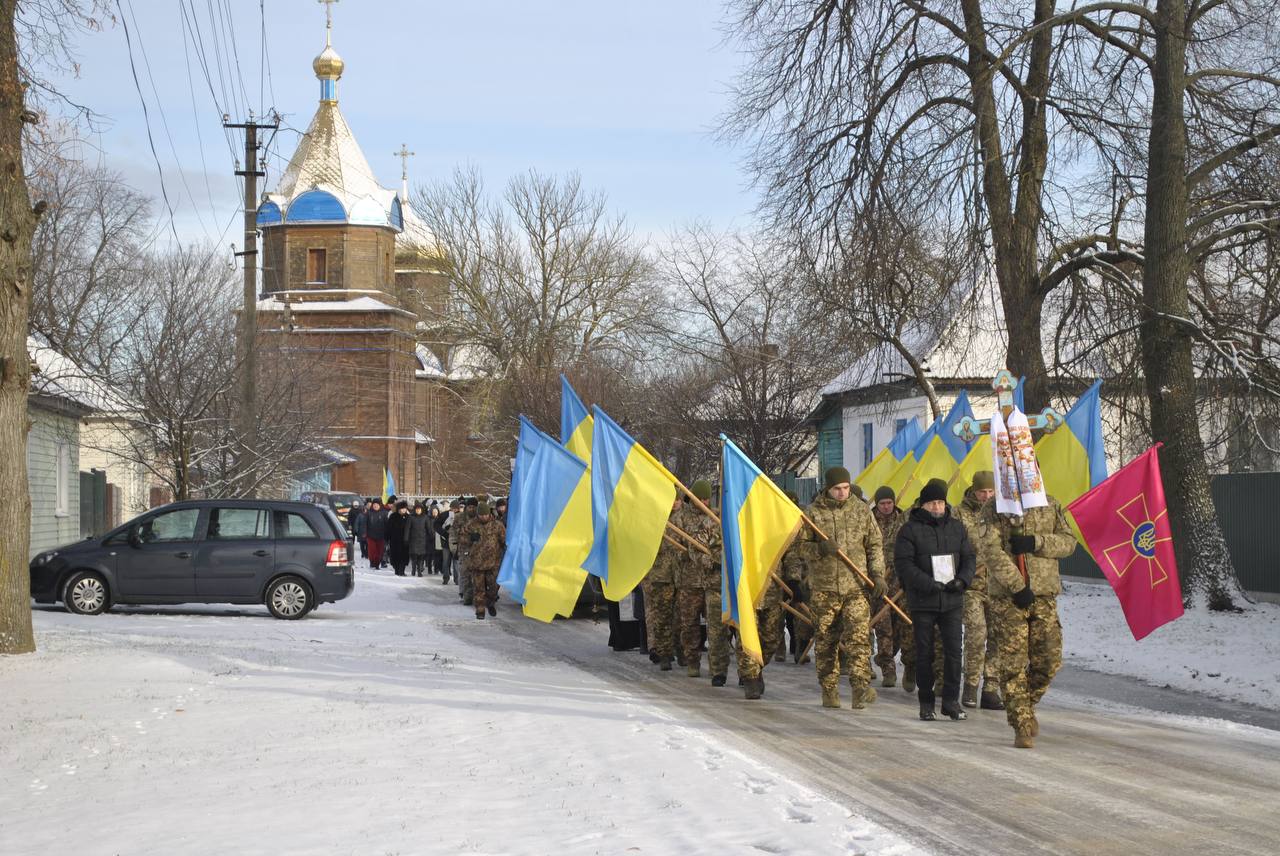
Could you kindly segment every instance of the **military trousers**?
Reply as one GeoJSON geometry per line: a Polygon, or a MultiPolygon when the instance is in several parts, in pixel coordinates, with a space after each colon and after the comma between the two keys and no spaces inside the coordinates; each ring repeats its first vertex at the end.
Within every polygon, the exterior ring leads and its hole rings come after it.
{"type": "Polygon", "coordinates": [[[1029,728],[1033,719],[1035,705],[1039,703],[1062,664],[1062,630],[1056,606],[1056,598],[1052,596],[1036,596],[1028,610],[1021,609],[1007,597],[991,597],[990,606],[996,630],[998,667],[1000,671],[1002,693],[1008,722],[1016,731],[1029,728]]]}
{"type": "Polygon", "coordinates": [[[653,582],[646,580],[642,584],[644,594],[647,643],[649,650],[661,657],[670,659],[674,658],[677,627],[674,584],[667,582],[653,582]]]}
{"type": "Polygon", "coordinates": [[[498,597],[499,587],[497,583],[497,569],[473,569],[470,574],[473,584],[473,604],[477,614],[482,613],[487,605],[496,603],[498,597]]]}
{"type": "Polygon", "coordinates": [[[993,623],[990,618],[990,606],[986,591],[965,591],[963,609],[964,621],[964,686],[977,688],[980,680],[992,682],[992,687],[999,682],[998,657],[993,623]]]}
{"type": "MultiPolygon", "coordinates": [[[[781,605],[781,590],[774,584],[769,585],[756,612],[757,627],[763,663],[767,664],[776,653],[781,642],[783,627],[783,611],[781,605]]],[[[737,658],[738,675],[742,678],[752,679],[760,676],[763,666],[745,653],[739,633],[735,643],[737,658]]]]}
{"type": "Polygon", "coordinates": [[[721,618],[721,593],[719,588],[680,588],[675,591],[679,616],[681,642],[686,666],[701,666],[701,636],[699,613],[705,612],[707,632],[708,661],[712,676],[727,674],[729,655],[727,630],[721,618]]]}
{"type": "Polygon", "coordinates": [[[467,553],[459,557],[457,570],[460,592],[460,596],[464,603],[473,599],[474,591],[474,580],[469,566],[467,553]]]}
{"type": "Polygon", "coordinates": [[[814,591],[811,595],[810,605],[815,621],[815,658],[819,682],[824,689],[836,689],[841,675],[841,654],[845,655],[851,684],[867,684],[871,679],[870,658],[870,611],[867,598],[859,591],[843,594],[825,591],[814,591]]]}

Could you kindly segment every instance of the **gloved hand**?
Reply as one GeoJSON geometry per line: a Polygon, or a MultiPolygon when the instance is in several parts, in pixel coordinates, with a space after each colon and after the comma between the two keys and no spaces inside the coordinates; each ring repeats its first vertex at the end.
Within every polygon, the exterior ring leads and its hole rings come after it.
{"type": "Polygon", "coordinates": [[[954,578],[944,585],[944,590],[949,593],[963,593],[966,587],[964,581],[959,578],[954,578]]]}
{"type": "Polygon", "coordinates": [[[1034,600],[1034,595],[1028,582],[1023,589],[1012,596],[1012,599],[1015,605],[1022,609],[1026,609],[1031,606],[1034,600]]]}
{"type": "Polygon", "coordinates": [[[819,553],[825,557],[835,557],[838,553],[838,547],[833,540],[826,540],[819,543],[819,553]]]}
{"type": "Polygon", "coordinates": [[[1013,555],[1018,555],[1032,553],[1035,551],[1035,536],[1031,535],[1013,535],[1010,539],[1010,548],[1013,555]]]}
{"type": "Polygon", "coordinates": [[[932,579],[930,591],[935,594],[945,591],[945,585],[938,581],[932,579]]]}
{"type": "Polygon", "coordinates": [[[886,592],[886,586],[884,581],[879,578],[873,578],[870,590],[870,599],[874,601],[883,597],[886,592]]]}
{"type": "Polygon", "coordinates": [[[469,536],[469,540],[471,544],[477,544],[480,540],[480,534],[477,532],[472,532],[469,536]]]}

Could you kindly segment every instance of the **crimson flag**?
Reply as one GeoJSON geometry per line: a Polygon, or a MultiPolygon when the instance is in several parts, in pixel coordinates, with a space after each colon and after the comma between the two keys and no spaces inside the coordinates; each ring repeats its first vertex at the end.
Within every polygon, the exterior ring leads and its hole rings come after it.
{"type": "Polygon", "coordinates": [[[1159,627],[1181,616],[1184,612],[1166,503],[1159,468],[1157,444],[1068,506],[1084,541],[1117,595],[1135,640],[1140,640],[1159,627]]]}

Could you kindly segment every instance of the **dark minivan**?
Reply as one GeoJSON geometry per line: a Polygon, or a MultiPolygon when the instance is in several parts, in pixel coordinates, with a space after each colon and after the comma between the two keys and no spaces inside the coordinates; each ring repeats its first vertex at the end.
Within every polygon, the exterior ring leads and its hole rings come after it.
{"type": "Polygon", "coordinates": [[[71,613],[97,615],[114,604],[163,604],[202,603],[265,604],[273,616],[282,619],[301,619],[319,604],[343,599],[353,591],[354,577],[345,530],[329,508],[308,503],[266,500],[202,500],[173,503],[151,510],[109,533],[38,554],[30,563],[31,595],[37,603],[62,602],[71,613]]]}

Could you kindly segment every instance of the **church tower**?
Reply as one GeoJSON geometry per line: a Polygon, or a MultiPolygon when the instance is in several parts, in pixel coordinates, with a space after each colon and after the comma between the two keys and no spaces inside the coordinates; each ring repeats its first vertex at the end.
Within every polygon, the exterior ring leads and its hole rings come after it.
{"type": "Polygon", "coordinates": [[[380,185],[339,108],[338,84],[347,67],[332,44],[332,18],[327,14],[325,46],[311,64],[321,90],[317,110],[274,191],[264,194],[256,215],[263,246],[263,296],[258,305],[260,331],[272,346],[305,369],[313,407],[326,413],[325,444],[350,462],[334,467],[331,488],[369,495],[380,492],[384,467],[391,473],[402,494],[420,493],[419,459],[430,438],[418,428],[416,372],[421,369],[415,338],[418,316],[405,307],[399,296],[396,271],[397,240],[405,231],[404,206],[397,191],[380,185]]]}

